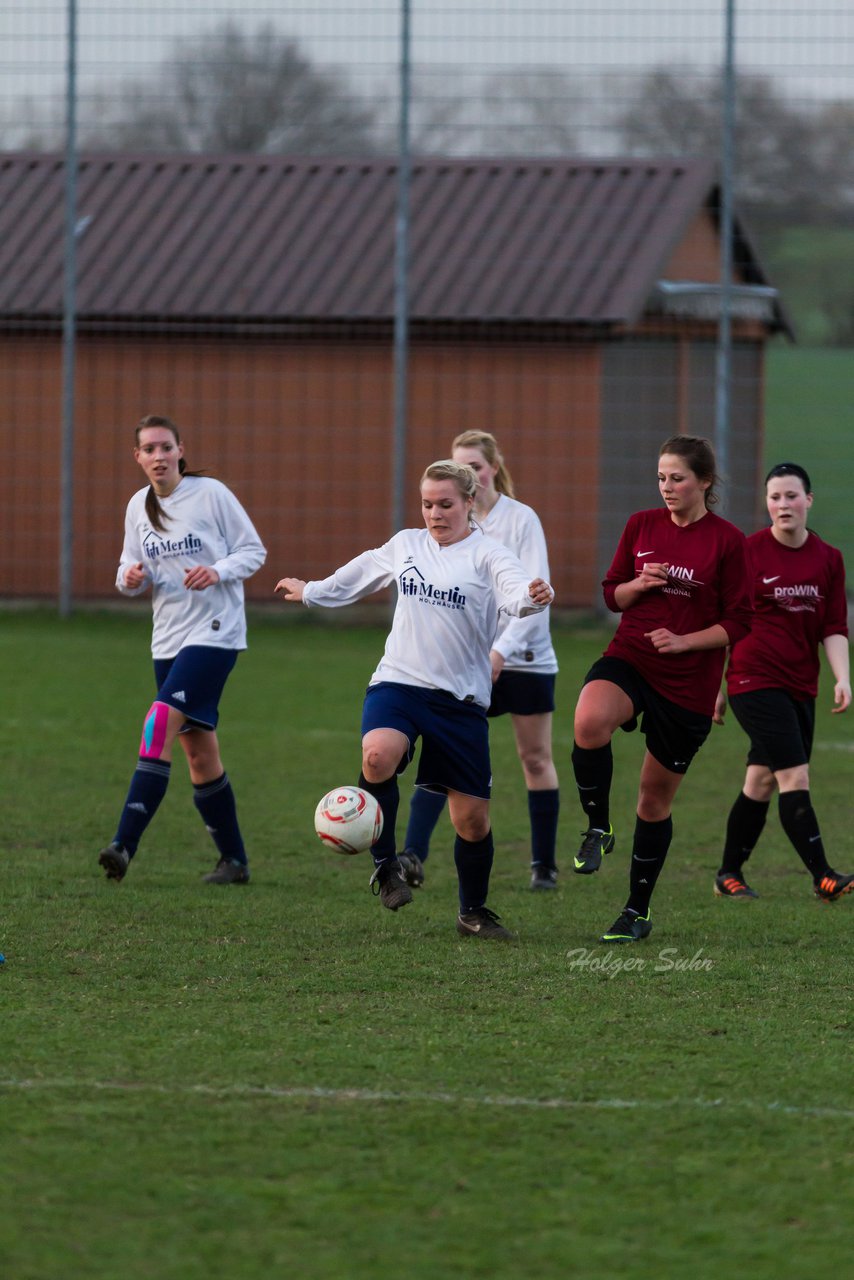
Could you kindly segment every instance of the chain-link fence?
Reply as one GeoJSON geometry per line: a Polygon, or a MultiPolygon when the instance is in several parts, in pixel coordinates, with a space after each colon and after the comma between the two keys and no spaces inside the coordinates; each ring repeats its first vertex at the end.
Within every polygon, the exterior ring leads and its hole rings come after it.
{"type": "Polygon", "coordinates": [[[814,526],[848,553],[854,545],[848,494],[848,392],[854,372],[854,14],[848,1],[793,2],[549,4],[471,0],[228,7],[12,0],[0,15],[0,380],[4,393],[3,448],[14,482],[1,519],[0,590],[5,596],[58,596],[67,555],[68,591],[83,599],[111,593],[123,503],[137,483],[130,455],[132,426],[146,412],[168,413],[185,427],[190,455],[237,489],[270,546],[270,573],[318,574],[388,534],[394,516],[417,522],[417,475],[462,429],[495,430],[523,498],[541,512],[563,601],[589,606],[616,527],[631,508],[656,503],[655,445],[675,429],[713,435],[725,445],[727,513],[747,529],[759,519],[762,466],[788,456],[808,466],[815,484],[814,526]],[[730,321],[725,438],[720,439],[721,315],[730,321]],[[735,233],[721,241],[727,215],[726,161],[732,160],[735,233]],[[69,194],[69,143],[81,154],[69,194]],[[399,254],[404,213],[408,255],[399,254]],[[720,274],[730,244],[733,272],[720,274]]]}

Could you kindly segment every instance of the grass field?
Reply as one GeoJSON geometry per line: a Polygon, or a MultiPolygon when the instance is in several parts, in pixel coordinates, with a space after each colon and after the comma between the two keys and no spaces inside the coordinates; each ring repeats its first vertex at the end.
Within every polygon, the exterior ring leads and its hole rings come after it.
{"type": "MultiPolygon", "coordinates": [[[[7,677],[0,716],[5,796],[0,988],[3,1028],[0,1271],[6,1280],[260,1278],[448,1280],[473,1277],[768,1278],[839,1277],[850,1264],[852,998],[850,968],[854,901],[820,905],[773,816],[749,877],[763,896],[755,903],[720,902],[711,896],[726,811],[740,784],[745,743],[734,723],[715,731],[679,794],[674,845],[653,906],[654,934],[635,948],[610,951],[594,941],[623,903],[640,743],[636,734],[616,741],[615,852],[589,881],[567,873],[581,823],[569,771],[570,713],[579,683],[605,634],[560,632],[558,755],[564,787],[561,889],[552,896],[527,892],[526,801],[506,722],[494,726],[496,864],[491,903],[521,936],[514,946],[458,939],[449,827],[440,827],[425,888],[403,912],[384,912],[368,892],[369,860],[326,853],[312,832],[312,809],[323,790],[357,776],[360,695],[381,648],[381,631],[258,621],[224,698],[221,738],[252,858],[253,884],[222,889],[200,884],[216,856],[192,806],[182,763],[126,881],[108,884],[96,868],[97,849],[112,836],[151,691],[147,654],[149,619],[145,612],[56,619],[51,613],[0,614],[0,655],[7,677]]],[[[851,717],[831,717],[825,687],[818,714],[813,791],[834,863],[851,870],[851,717]]]]}
{"type": "Polygon", "coordinates": [[[851,501],[851,388],[854,383],[854,349],[820,349],[776,344],[768,349],[767,364],[765,451],[766,470],[783,459],[799,462],[809,471],[816,499],[809,523],[825,539],[841,549],[850,562],[854,556],[854,518],[851,501]]]}

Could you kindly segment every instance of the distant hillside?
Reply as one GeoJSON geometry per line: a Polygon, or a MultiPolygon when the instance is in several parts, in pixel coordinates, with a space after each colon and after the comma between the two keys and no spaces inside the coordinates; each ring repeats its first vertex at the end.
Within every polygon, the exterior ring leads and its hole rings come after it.
{"type": "Polygon", "coordinates": [[[821,349],[774,345],[768,351],[766,401],[765,470],[783,459],[799,462],[811,475],[816,500],[810,522],[817,532],[842,550],[848,561],[849,591],[854,587],[854,349],[821,349]]]}
{"type": "Polygon", "coordinates": [[[794,323],[799,345],[854,347],[854,227],[799,227],[772,234],[760,239],[761,258],[772,282],[781,292],[785,306],[794,323]]]}

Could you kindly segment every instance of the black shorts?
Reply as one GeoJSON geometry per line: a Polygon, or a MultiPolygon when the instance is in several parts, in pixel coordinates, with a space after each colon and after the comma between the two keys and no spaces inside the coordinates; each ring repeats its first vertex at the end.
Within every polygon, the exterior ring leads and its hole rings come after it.
{"type": "Polygon", "coordinates": [[[638,717],[642,716],[640,728],[646,739],[646,746],[652,756],[670,772],[685,775],[692,760],[711,730],[712,717],[682,707],[656,692],[645,678],[629,663],[619,658],[602,656],[591,668],[584,680],[584,684],[597,680],[606,680],[618,686],[632,700],[635,716],[620,727],[626,732],[634,731],[638,724],[638,717]]]}
{"type": "Polygon", "coordinates": [[[748,765],[761,765],[775,772],[809,763],[814,735],[815,699],[798,700],[785,690],[774,688],[767,688],[730,696],[730,703],[735,716],[751,743],[747,758],[748,765]]]}
{"type": "Polygon", "coordinates": [[[487,714],[491,718],[507,714],[524,716],[550,713],[555,711],[555,692],[556,674],[503,670],[493,685],[490,705],[487,714]]]}

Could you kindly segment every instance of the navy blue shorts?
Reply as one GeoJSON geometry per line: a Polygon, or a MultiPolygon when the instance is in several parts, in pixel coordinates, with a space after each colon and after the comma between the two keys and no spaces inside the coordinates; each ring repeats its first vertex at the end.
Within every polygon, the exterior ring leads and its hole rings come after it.
{"type": "Polygon", "coordinates": [[[750,739],[750,747],[747,758],[748,765],[761,765],[775,772],[809,763],[814,735],[815,699],[799,700],[783,689],[766,688],[731,696],[729,701],[738,722],[750,739]]]}
{"type": "Polygon", "coordinates": [[[492,781],[486,711],[478,703],[461,701],[448,692],[392,682],[381,682],[367,688],[363,708],[361,730],[363,738],[370,731],[383,728],[393,728],[404,734],[409,742],[409,748],[396,771],[401,774],[413,758],[418,737],[422,742],[415,783],[429,790],[445,793],[449,790],[489,800],[492,781]]]}
{"type": "Polygon", "coordinates": [[[215,729],[218,722],[218,706],[227,679],[237,660],[238,651],[204,646],[186,646],[173,659],[154,659],[154,669],[158,692],[157,699],[187,715],[189,728],[215,729]]]}
{"type": "Polygon", "coordinates": [[[640,727],[651,755],[665,768],[671,772],[682,775],[686,773],[691,761],[709,734],[712,723],[712,717],[682,707],[656,692],[645,678],[629,663],[617,657],[603,656],[592,667],[585,678],[584,684],[597,680],[606,680],[618,686],[632,700],[635,715],[620,727],[628,733],[638,727],[638,717],[642,716],[640,727]]]}
{"type": "Polygon", "coordinates": [[[490,718],[508,714],[526,716],[554,712],[556,674],[503,670],[493,685],[490,706],[487,713],[490,718]]]}

